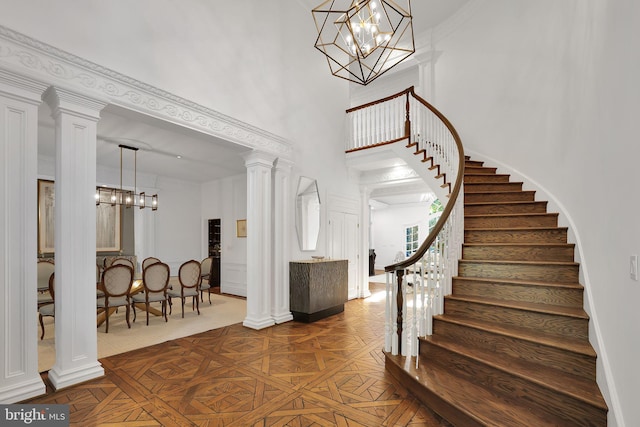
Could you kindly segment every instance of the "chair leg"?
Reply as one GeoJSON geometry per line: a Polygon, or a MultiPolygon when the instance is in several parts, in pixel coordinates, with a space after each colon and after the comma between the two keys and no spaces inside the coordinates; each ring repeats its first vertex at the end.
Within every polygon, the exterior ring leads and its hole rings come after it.
{"type": "Polygon", "coordinates": [[[44,336],[45,332],[43,321],[43,317],[39,312],[39,320],[42,331],[40,339],[42,340],[44,336]]]}
{"type": "Polygon", "coordinates": [[[208,296],[210,305],[212,304],[211,301],[211,288],[209,288],[208,291],[208,296]]]}
{"type": "Polygon", "coordinates": [[[147,300],[146,305],[146,312],[147,310],[146,317],[146,324],[148,327],[149,323],[149,303],[147,300]]]}
{"type": "Polygon", "coordinates": [[[167,304],[166,300],[163,300],[162,303],[162,313],[163,313],[165,318],[165,322],[168,322],[167,311],[167,304]]]}
{"type": "Polygon", "coordinates": [[[184,318],[184,312],[185,298],[183,298],[185,297],[181,298],[182,304],[182,318],[184,318]]]}
{"type": "Polygon", "coordinates": [[[197,297],[197,296],[193,299],[195,299],[195,303],[198,315],[200,315],[199,306],[199,301],[197,297]]]}
{"type": "Polygon", "coordinates": [[[106,304],[105,306],[105,310],[106,316],[105,325],[106,323],[105,333],[108,333],[109,323],[109,316],[110,318],[109,308],[106,304]]]}
{"type": "Polygon", "coordinates": [[[131,326],[129,318],[130,309],[130,305],[129,302],[126,306],[126,314],[125,312],[126,317],[126,321],[129,329],[131,328],[131,326]]]}
{"type": "Polygon", "coordinates": [[[135,322],[137,317],[136,313],[135,302],[132,302],[131,305],[133,309],[133,322],[135,322]]]}
{"type": "Polygon", "coordinates": [[[169,314],[172,314],[172,301],[171,297],[168,297],[169,309],[169,314]]]}

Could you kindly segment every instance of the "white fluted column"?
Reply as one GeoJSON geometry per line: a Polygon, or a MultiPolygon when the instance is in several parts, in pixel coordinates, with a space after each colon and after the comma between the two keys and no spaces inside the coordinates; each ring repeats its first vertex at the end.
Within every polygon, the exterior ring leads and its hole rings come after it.
{"type": "Polygon", "coordinates": [[[274,256],[273,263],[274,275],[272,295],[272,317],[277,324],[293,320],[293,316],[290,310],[289,297],[289,256],[290,250],[289,246],[290,238],[292,201],[291,186],[291,180],[292,162],[282,158],[277,159],[274,174],[274,228],[273,233],[274,247],[273,252],[274,256]]]}
{"type": "Polygon", "coordinates": [[[37,148],[38,106],[46,85],[31,79],[0,70],[0,249],[0,343],[0,403],[14,403],[45,393],[45,386],[38,372],[37,282],[36,268],[37,254],[37,148]]]}
{"type": "Polygon", "coordinates": [[[418,62],[419,80],[419,87],[415,89],[419,95],[431,103],[436,104],[435,77],[435,64],[440,54],[434,50],[432,45],[430,43],[427,47],[414,54],[414,59],[418,62]]]}
{"type": "Polygon", "coordinates": [[[96,184],[96,142],[99,113],[107,103],[84,95],[56,87],[50,87],[43,96],[43,100],[50,106],[55,123],[56,157],[55,198],[55,284],[56,288],[55,309],[55,331],[56,361],[49,373],[49,378],[56,389],[65,387],[104,375],[104,371],[97,359],[96,301],[95,276],[96,250],[96,208],[94,199],[96,184]]]}
{"type": "Polygon", "coordinates": [[[271,293],[273,276],[272,267],[272,244],[273,240],[272,225],[272,168],[276,156],[255,150],[245,156],[245,165],[247,169],[247,315],[242,325],[256,330],[275,325],[274,320],[271,315],[271,293]]]}
{"type": "Polygon", "coordinates": [[[371,215],[369,203],[371,191],[368,187],[361,187],[361,193],[360,206],[361,210],[360,214],[362,227],[360,229],[360,243],[361,241],[360,253],[365,255],[361,257],[360,267],[362,280],[358,290],[357,298],[365,298],[371,295],[369,287],[369,259],[370,239],[371,215]]]}

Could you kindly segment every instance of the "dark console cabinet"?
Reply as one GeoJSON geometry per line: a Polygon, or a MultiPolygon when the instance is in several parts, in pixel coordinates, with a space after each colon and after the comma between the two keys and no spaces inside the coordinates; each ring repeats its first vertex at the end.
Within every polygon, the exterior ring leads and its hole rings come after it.
{"type": "Polygon", "coordinates": [[[348,298],[348,260],[311,260],[309,261],[298,261],[290,262],[290,309],[295,320],[306,322],[312,322],[329,316],[344,311],[344,304],[348,298]]]}

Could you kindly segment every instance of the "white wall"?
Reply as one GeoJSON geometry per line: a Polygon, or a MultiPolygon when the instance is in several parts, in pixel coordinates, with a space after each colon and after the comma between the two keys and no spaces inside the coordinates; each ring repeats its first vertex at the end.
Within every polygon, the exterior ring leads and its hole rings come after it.
{"type": "Polygon", "coordinates": [[[158,190],[159,206],[155,214],[155,225],[156,235],[155,239],[156,251],[156,257],[169,265],[173,276],[177,275],[181,264],[191,259],[200,260],[200,221],[201,217],[200,198],[200,187],[191,183],[165,179],[161,177],[158,180],[158,190]]]}
{"type": "Polygon", "coordinates": [[[420,205],[414,204],[387,208],[383,209],[373,209],[371,216],[371,235],[373,241],[370,246],[376,252],[375,268],[381,270],[386,266],[393,263],[397,253],[405,250],[405,231],[406,227],[417,225],[419,226],[419,238],[422,242],[428,235],[428,227],[429,205],[425,204],[420,205]]]}
{"type": "Polygon", "coordinates": [[[636,308],[640,295],[640,283],[629,278],[629,256],[640,253],[639,202],[637,184],[640,180],[637,163],[640,153],[638,116],[640,112],[640,50],[636,47],[640,36],[640,3],[629,0],[547,0],[532,2],[506,0],[472,1],[474,9],[456,29],[434,43],[441,55],[436,65],[436,104],[458,129],[466,148],[504,164],[549,193],[553,208],[563,211],[562,223],[574,226],[583,283],[586,287],[587,307],[591,317],[591,331],[599,354],[598,379],[610,406],[609,425],[640,426],[640,407],[636,404],[640,389],[640,332],[640,311],[636,308]]]}

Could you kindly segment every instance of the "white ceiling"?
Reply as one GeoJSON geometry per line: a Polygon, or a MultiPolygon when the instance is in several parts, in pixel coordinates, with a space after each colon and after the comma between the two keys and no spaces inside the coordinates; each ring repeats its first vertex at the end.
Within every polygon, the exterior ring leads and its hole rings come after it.
{"type": "MultiPolygon", "coordinates": [[[[101,113],[101,117],[98,123],[97,162],[102,167],[119,170],[120,166],[120,144],[138,148],[137,157],[137,172],[141,174],[155,175],[201,183],[239,174],[246,172],[244,161],[241,155],[251,149],[230,142],[128,110],[113,106],[107,106],[101,113]]],[[[53,158],[55,154],[54,124],[48,106],[42,102],[39,114],[39,155],[53,158]]],[[[133,155],[131,150],[123,150],[123,169],[128,170],[133,169],[133,155]]]]}
{"type": "MultiPolygon", "coordinates": [[[[141,174],[158,175],[171,178],[196,182],[205,182],[244,173],[246,169],[241,155],[250,149],[223,140],[114,106],[107,106],[102,112],[98,127],[97,160],[99,166],[118,170],[120,166],[120,149],[117,145],[122,144],[138,148],[137,159],[137,171],[141,174]]],[[[412,7],[414,33],[418,34],[444,21],[470,0],[413,0],[412,7]]],[[[43,102],[40,108],[39,155],[53,158],[55,153],[54,128],[49,109],[43,102]]],[[[419,200],[422,195],[406,195],[399,200],[388,195],[387,202],[406,202],[409,198],[419,200]]],[[[316,6],[321,2],[314,0],[311,7],[316,6]]]]}

